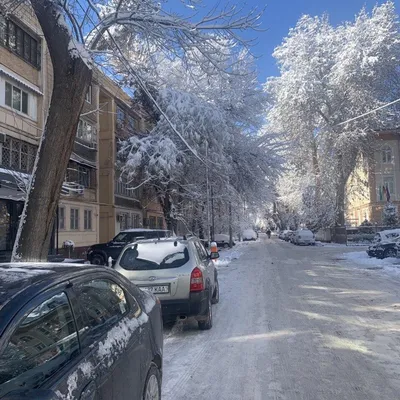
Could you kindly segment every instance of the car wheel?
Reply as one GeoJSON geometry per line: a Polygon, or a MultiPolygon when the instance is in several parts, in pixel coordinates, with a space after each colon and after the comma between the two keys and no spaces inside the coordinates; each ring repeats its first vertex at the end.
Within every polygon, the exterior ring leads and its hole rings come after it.
{"type": "Polygon", "coordinates": [[[390,248],[386,250],[384,254],[384,258],[392,257],[396,257],[397,255],[397,253],[395,249],[390,248]]]}
{"type": "Polygon", "coordinates": [[[200,330],[208,330],[212,328],[213,322],[212,303],[211,299],[210,297],[206,313],[206,320],[198,321],[198,326],[200,330]]]}
{"type": "Polygon", "coordinates": [[[223,248],[225,249],[229,248],[229,244],[228,243],[224,243],[223,248]]]}
{"type": "Polygon", "coordinates": [[[150,369],[146,378],[143,394],[143,400],[161,400],[161,384],[160,373],[156,365],[152,363],[150,369]]]}
{"type": "Polygon", "coordinates": [[[216,283],[214,293],[212,300],[212,304],[217,304],[219,301],[219,284],[218,279],[216,279],[216,283]]]}
{"type": "Polygon", "coordinates": [[[105,260],[103,256],[99,254],[97,254],[92,257],[91,264],[96,265],[100,265],[104,266],[105,264],[105,260]]]}

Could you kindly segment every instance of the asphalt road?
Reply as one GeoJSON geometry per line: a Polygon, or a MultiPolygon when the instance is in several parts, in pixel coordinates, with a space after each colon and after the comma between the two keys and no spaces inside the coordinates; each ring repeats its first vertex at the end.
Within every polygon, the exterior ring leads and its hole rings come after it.
{"type": "Polygon", "coordinates": [[[192,321],[177,324],[165,333],[163,400],[237,400],[247,399],[262,400],[395,400],[400,399],[400,279],[388,277],[371,270],[362,270],[339,264],[341,248],[299,247],[273,239],[262,238],[260,242],[241,247],[242,255],[228,266],[219,268],[221,300],[214,308],[214,325],[211,331],[200,332],[192,321]]]}

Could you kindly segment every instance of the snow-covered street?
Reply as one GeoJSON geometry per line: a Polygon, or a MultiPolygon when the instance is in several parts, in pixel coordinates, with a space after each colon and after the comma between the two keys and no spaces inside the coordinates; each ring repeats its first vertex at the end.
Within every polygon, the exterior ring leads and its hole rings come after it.
{"type": "Polygon", "coordinates": [[[297,247],[274,238],[270,240],[263,237],[260,242],[241,246],[235,251],[241,255],[227,266],[223,262],[219,269],[221,301],[214,308],[214,327],[209,331],[201,332],[193,322],[180,323],[165,331],[163,400],[193,399],[248,400],[336,400],[340,399],[353,400],[394,400],[400,398],[400,277],[387,275],[369,265],[363,268],[353,266],[349,260],[343,260],[343,252],[352,250],[341,247],[297,247]]]}

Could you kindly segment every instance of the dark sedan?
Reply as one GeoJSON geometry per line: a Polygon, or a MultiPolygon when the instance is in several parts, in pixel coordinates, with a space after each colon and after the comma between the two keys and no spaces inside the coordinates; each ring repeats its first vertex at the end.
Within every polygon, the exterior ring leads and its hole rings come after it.
{"type": "Polygon", "coordinates": [[[11,400],[89,399],[94,400],[161,400],[161,391],[163,338],[160,304],[153,295],[141,290],[115,271],[100,267],[52,264],[2,264],[0,268],[0,399],[11,400]]]}
{"type": "Polygon", "coordinates": [[[397,250],[396,243],[399,243],[397,242],[383,242],[385,243],[380,243],[375,247],[374,252],[374,257],[381,259],[392,257],[397,257],[397,250]]]}

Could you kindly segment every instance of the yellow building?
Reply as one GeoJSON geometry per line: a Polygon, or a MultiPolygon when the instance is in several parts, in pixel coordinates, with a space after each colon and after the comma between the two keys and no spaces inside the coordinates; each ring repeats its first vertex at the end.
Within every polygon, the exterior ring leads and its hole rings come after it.
{"type": "MultiPolygon", "coordinates": [[[[146,127],[143,111],[133,110],[129,96],[102,73],[95,69],[92,83],[87,94],[78,129],[59,204],[58,221],[54,230],[53,247],[61,250],[65,242],[72,241],[75,245],[74,256],[83,255],[87,247],[100,241],[108,241],[122,229],[155,226],[164,227],[164,220],[158,202],[145,200],[142,190],[131,190],[132,185],[118,172],[116,165],[118,140],[133,134],[145,133],[146,127]]],[[[12,248],[24,200],[26,185],[31,173],[40,137],[43,131],[52,93],[53,75],[51,60],[35,14],[29,7],[20,7],[14,15],[5,17],[0,14],[0,260],[8,258],[12,248]]]]}
{"type": "Polygon", "coordinates": [[[360,168],[355,171],[349,180],[347,187],[348,206],[347,207],[347,221],[352,225],[357,226],[361,224],[365,219],[378,225],[382,224],[382,215],[384,206],[387,202],[387,196],[386,189],[387,187],[390,195],[390,200],[397,208],[400,203],[400,131],[387,131],[379,133],[372,159],[367,162],[364,168],[360,168]]]}

